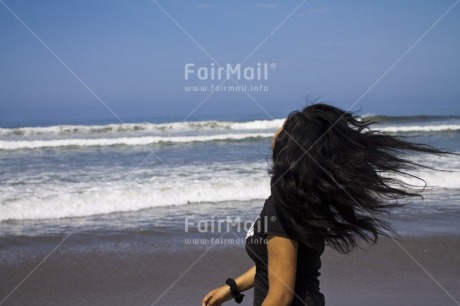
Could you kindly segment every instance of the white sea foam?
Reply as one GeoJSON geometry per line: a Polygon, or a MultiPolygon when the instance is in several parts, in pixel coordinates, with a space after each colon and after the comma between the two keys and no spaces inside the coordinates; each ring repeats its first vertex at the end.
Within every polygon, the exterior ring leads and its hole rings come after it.
{"type": "MultiPolygon", "coordinates": [[[[190,203],[208,202],[217,203],[227,201],[243,201],[266,198],[270,192],[270,181],[266,171],[267,165],[264,161],[259,163],[227,165],[222,163],[193,165],[147,169],[138,169],[130,174],[122,169],[113,169],[73,170],[74,172],[43,173],[39,176],[33,173],[29,176],[25,174],[20,178],[12,178],[0,187],[0,220],[49,219],[72,217],[79,217],[118,212],[135,211],[159,206],[186,205],[190,203]]],[[[437,166],[442,169],[456,170],[456,172],[442,172],[426,169],[413,173],[427,181],[428,192],[444,192],[457,193],[460,189],[460,161],[454,157],[432,157],[421,162],[429,166],[437,166]]],[[[404,178],[406,182],[422,187],[424,182],[411,178],[404,178]]]]}
{"type": "MultiPolygon", "coordinates": [[[[114,134],[126,133],[133,132],[137,133],[156,132],[160,133],[169,132],[217,131],[224,130],[246,131],[263,130],[274,130],[281,126],[285,119],[273,119],[271,120],[256,120],[244,122],[216,121],[197,121],[183,122],[161,123],[131,123],[98,125],[59,125],[43,127],[0,128],[0,136],[34,136],[71,135],[114,134]]],[[[455,131],[460,130],[460,124],[457,122],[446,124],[439,123],[436,124],[432,123],[425,125],[404,124],[387,126],[383,127],[384,130],[391,132],[400,132],[417,131],[426,132],[455,131]]]]}
{"type": "MultiPolygon", "coordinates": [[[[221,141],[242,140],[254,138],[269,138],[273,136],[273,132],[262,132],[266,128],[274,129],[283,123],[272,121],[268,122],[260,121],[253,121],[248,123],[236,123],[229,125],[229,129],[235,130],[235,133],[228,132],[224,133],[214,134],[174,135],[142,136],[130,136],[121,134],[113,135],[113,137],[94,137],[82,138],[83,135],[70,137],[49,138],[43,138],[23,140],[20,137],[13,140],[6,138],[0,141],[0,150],[36,149],[45,148],[70,147],[93,147],[116,146],[142,146],[163,143],[183,143],[200,142],[221,141]],[[252,130],[257,132],[240,132],[245,130],[252,130]],[[261,133],[256,131],[261,130],[261,133]]],[[[376,127],[375,129],[391,133],[420,132],[460,131],[460,125],[435,125],[431,126],[386,126],[376,127]]]]}
{"type": "Polygon", "coordinates": [[[428,170],[418,171],[412,172],[410,173],[418,177],[398,177],[405,182],[414,186],[423,188],[426,181],[426,187],[430,190],[434,190],[438,188],[447,189],[460,189],[460,168],[454,172],[449,172],[428,170]]]}
{"type": "MultiPolygon", "coordinates": [[[[407,157],[406,158],[413,162],[435,169],[435,170],[424,168],[419,168],[418,170],[410,171],[409,172],[419,178],[423,179],[423,181],[414,177],[404,177],[399,176],[397,177],[414,186],[423,187],[426,181],[426,187],[431,190],[434,190],[438,188],[445,189],[456,189],[460,190],[460,157],[453,155],[447,155],[443,156],[433,155],[424,155],[421,154],[407,157]]],[[[454,152],[459,154],[460,152],[454,152]]]]}
{"type": "MultiPolygon", "coordinates": [[[[240,201],[266,198],[269,194],[269,179],[256,179],[248,177],[235,180],[199,181],[193,181],[183,184],[164,185],[152,183],[138,184],[123,183],[101,184],[90,187],[83,188],[69,192],[65,186],[49,186],[45,189],[37,190],[33,194],[26,196],[16,195],[16,200],[3,201],[0,206],[0,220],[47,219],[88,216],[118,212],[134,211],[158,206],[185,205],[189,203],[209,202],[240,201]]],[[[460,180],[459,173],[424,173],[420,175],[427,181],[429,188],[460,189],[460,180]]],[[[407,180],[409,182],[421,187],[421,181],[407,180]]]]}
{"type": "Polygon", "coordinates": [[[227,134],[207,135],[185,136],[174,136],[170,137],[166,136],[151,136],[129,137],[103,138],[73,138],[61,139],[39,140],[30,140],[26,141],[18,140],[0,140],[0,150],[34,149],[43,148],[70,147],[82,147],[105,146],[125,145],[126,146],[141,146],[162,143],[181,143],[200,142],[219,141],[240,140],[254,138],[268,138],[274,135],[271,133],[241,133],[239,134],[227,134]]]}
{"type": "MultiPolygon", "coordinates": [[[[45,127],[0,128],[0,150],[34,149],[64,147],[95,147],[120,145],[129,146],[141,146],[162,143],[181,143],[215,141],[236,140],[255,138],[268,138],[273,136],[273,132],[284,123],[284,119],[274,119],[270,120],[256,120],[244,122],[216,121],[207,121],[160,123],[131,123],[100,125],[60,125],[45,127]]],[[[443,122],[427,122],[426,125],[409,122],[405,124],[393,124],[373,125],[372,129],[393,133],[403,133],[412,132],[431,133],[460,131],[460,125],[457,120],[448,120],[443,122]]]]}
{"type": "Polygon", "coordinates": [[[389,126],[379,127],[378,129],[383,131],[392,133],[411,132],[432,132],[455,131],[460,131],[460,125],[455,124],[452,124],[448,125],[430,125],[424,126],[418,125],[396,126],[389,126]]]}
{"type": "Polygon", "coordinates": [[[232,123],[230,124],[230,128],[236,130],[246,130],[267,129],[271,129],[275,130],[282,126],[285,120],[286,119],[274,119],[272,120],[258,120],[246,122],[236,123],[232,123]]]}
{"type": "Polygon", "coordinates": [[[129,123],[101,125],[59,125],[43,127],[0,128],[0,136],[24,136],[47,135],[64,135],[87,134],[124,133],[122,132],[163,132],[186,131],[240,130],[260,130],[275,129],[282,125],[285,119],[275,119],[271,120],[259,120],[244,122],[214,121],[194,121],[184,122],[162,123],[129,123]]]}
{"type": "MultiPolygon", "coordinates": [[[[107,180],[102,182],[89,182],[68,184],[56,182],[47,184],[23,185],[23,187],[11,186],[1,188],[0,205],[0,220],[49,219],[87,216],[117,212],[134,211],[152,207],[176,205],[185,205],[189,203],[233,201],[243,201],[266,198],[269,193],[269,178],[263,168],[248,174],[241,174],[237,172],[241,167],[236,168],[232,171],[223,171],[221,166],[221,173],[211,171],[219,171],[214,167],[203,171],[203,167],[183,167],[176,169],[163,169],[171,172],[167,180],[162,176],[156,176],[149,179],[137,179],[133,178],[120,181],[107,180]]],[[[246,172],[253,168],[249,165],[245,165],[246,172]]]]}
{"type": "MultiPolygon", "coordinates": [[[[265,160],[251,165],[246,161],[246,151],[236,151],[237,163],[226,166],[220,159],[212,162],[200,156],[194,165],[177,164],[172,168],[161,165],[129,169],[121,158],[113,165],[102,163],[96,157],[86,161],[84,156],[76,156],[76,165],[67,167],[66,150],[49,157],[51,162],[32,151],[20,155],[19,163],[7,164],[15,154],[4,153],[1,157],[6,161],[0,177],[0,220],[14,220],[80,217],[117,212],[132,211],[159,206],[182,205],[189,203],[206,202],[241,201],[266,198],[270,191],[265,160]],[[33,157],[29,168],[28,161],[24,162],[29,155],[33,157]],[[53,168],[54,162],[63,166],[53,168]],[[126,171],[134,174],[127,178],[126,171]],[[77,169],[81,164],[84,169],[77,169]]],[[[283,119],[240,122],[209,121],[156,124],[150,123],[89,126],[56,126],[39,128],[0,129],[0,152],[25,149],[122,146],[145,146],[164,143],[175,144],[184,143],[243,140],[247,141],[256,138],[271,138],[275,129],[282,125],[283,119]]],[[[415,174],[424,179],[430,190],[443,190],[450,195],[460,192],[460,159],[456,156],[412,155],[409,159],[435,168],[457,171],[453,172],[439,172],[425,169],[415,174]]],[[[456,122],[432,123],[426,125],[376,124],[376,128],[392,133],[418,132],[434,133],[460,130],[460,125],[456,122]]],[[[405,180],[420,187],[423,182],[412,179],[405,180]]],[[[210,146],[206,154],[212,154],[214,148],[210,146]]]]}

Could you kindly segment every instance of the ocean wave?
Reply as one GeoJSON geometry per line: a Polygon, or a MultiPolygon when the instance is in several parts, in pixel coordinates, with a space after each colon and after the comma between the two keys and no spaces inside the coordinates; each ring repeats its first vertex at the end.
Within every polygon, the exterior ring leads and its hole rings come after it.
{"type": "MultiPolygon", "coordinates": [[[[0,128],[0,137],[28,137],[41,136],[45,137],[49,136],[68,137],[77,137],[80,135],[91,135],[95,136],[102,135],[122,135],[128,133],[135,133],[138,135],[144,133],[155,133],[159,134],[180,132],[225,131],[260,131],[275,130],[282,125],[285,119],[273,119],[269,120],[255,120],[243,122],[219,121],[197,121],[162,123],[130,123],[99,125],[59,125],[40,127],[32,127],[0,128]]],[[[382,129],[392,132],[401,132],[414,131],[431,132],[454,131],[460,130],[460,116],[394,116],[364,115],[363,117],[370,120],[385,125],[382,129]],[[392,123],[396,125],[388,125],[392,123]]]]}
{"type": "Polygon", "coordinates": [[[376,129],[387,132],[394,133],[417,132],[438,132],[459,131],[460,129],[460,125],[456,124],[453,124],[449,125],[435,125],[423,126],[419,125],[397,126],[384,126],[376,128],[376,129]]]}
{"type": "Polygon", "coordinates": [[[226,130],[260,130],[275,129],[282,125],[284,119],[275,119],[271,120],[258,120],[243,122],[215,121],[199,121],[163,123],[129,123],[101,125],[59,125],[44,127],[29,127],[7,128],[0,128],[0,136],[24,136],[51,135],[100,134],[112,133],[135,132],[148,132],[201,131],[226,130]]]}
{"type": "MultiPolygon", "coordinates": [[[[68,147],[127,146],[140,146],[161,143],[179,143],[240,140],[254,138],[265,138],[272,137],[275,129],[283,125],[284,119],[275,119],[271,120],[256,120],[244,122],[211,121],[183,122],[156,124],[152,123],[96,125],[63,125],[44,127],[0,128],[0,150],[34,149],[45,148],[68,147]]],[[[371,126],[371,130],[379,130],[393,134],[404,133],[432,133],[455,132],[460,131],[460,123],[449,121],[444,124],[437,122],[431,124],[423,125],[408,124],[404,125],[398,124],[376,124],[371,126]]],[[[433,116],[429,118],[439,118],[433,116]]]]}
{"type": "Polygon", "coordinates": [[[48,148],[67,147],[122,146],[141,146],[164,143],[186,143],[199,142],[222,141],[244,140],[254,138],[268,138],[273,136],[273,133],[241,133],[239,134],[198,135],[196,136],[176,136],[172,137],[152,136],[130,137],[104,138],[89,138],[85,139],[81,138],[56,139],[46,140],[11,141],[7,140],[0,140],[0,150],[36,149],[48,148]]]}
{"type": "Polygon", "coordinates": [[[241,177],[236,180],[232,177],[224,179],[201,181],[190,181],[186,183],[177,181],[164,186],[149,182],[142,184],[135,184],[123,183],[87,186],[83,186],[72,192],[66,191],[65,187],[53,186],[41,191],[12,200],[4,200],[0,205],[0,221],[9,220],[26,220],[53,219],[75,217],[81,217],[119,212],[136,211],[153,207],[177,205],[185,205],[191,203],[237,201],[246,201],[266,198],[269,194],[269,183],[268,176],[259,177],[249,176],[245,178],[241,177]]]}
{"type": "MultiPolygon", "coordinates": [[[[31,220],[82,217],[95,215],[134,211],[162,206],[185,205],[192,203],[214,203],[218,206],[220,202],[258,200],[266,198],[270,194],[268,177],[252,176],[238,177],[232,176],[224,179],[212,180],[192,180],[186,183],[176,182],[160,185],[151,182],[147,182],[143,184],[122,182],[107,184],[94,183],[90,186],[81,186],[76,190],[66,190],[66,186],[49,186],[45,189],[40,189],[29,195],[11,195],[9,200],[3,199],[0,205],[0,221],[11,220],[31,220]]],[[[438,188],[451,189],[460,189],[459,173],[419,173],[427,181],[429,190],[438,188]]],[[[424,186],[421,181],[410,179],[406,182],[420,186],[424,186]]]]}
{"type": "MultiPolygon", "coordinates": [[[[219,163],[173,166],[161,166],[153,169],[137,169],[127,173],[126,168],[108,169],[99,167],[66,171],[49,169],[47,173],[24,175],[20,177],[12,177],[0,186],[0,220],[50,219],[78,217],[133,211],[162,206],[182,205],[205,202],[218,204],[222,202],[258,200],[266,198],[270,192],[270,185],[266,162],[257,162],[253,163],[237,163],[233,164],[219,163]]],[[[412,173],[425,181],[410,177],[395,176],[412,185],[422,188],[427,184],[427,192],[433,194],[447,192],[457,194],[460,189],[460,160],[453,156],[425,156],[413,158],[415,162],[440,169],[448,169],[453,171],[437,171],[429,169],[422,169],[412,173]]]]}
{"type": "MultiPolygon", "coordinates": [[[[256,138],[270,138],[274,136],[272,132],[257,132],[253,133],[235,133],[215,134],[207,135],[199,134],[188,136],[131,136],[103,138],[67,138],[28,140],[0,140],[0,150],[38,149],[47,148],[70,147],[95,147],[118,146],[143,146],[157,144],[166,144],[203,142],[245,140],[256,138]]],[[[376,126],[371,129],[395,134],[413,132],[429,133],[436,132],[445,132],[460,131],[460,125],[433,125],[429,126],[376,126]]],[[[248,124],[238,124],[236,128],[243,130],[242,126],[248,129],[256,129],[257,126],[267,126],[266,124],[255,122],[248,124]]]]}

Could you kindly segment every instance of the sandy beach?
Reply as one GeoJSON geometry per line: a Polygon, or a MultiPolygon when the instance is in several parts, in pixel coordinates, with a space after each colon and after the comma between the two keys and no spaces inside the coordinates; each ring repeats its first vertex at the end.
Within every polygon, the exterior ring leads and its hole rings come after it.
{"type": "MultiPolygon", "coordinates": [[[[221,245],[203,246],[183,245],[183,247],[167,248],[158,248],[159,240],[151,244],[145,243],[150,238],[136,233],[113,239],[111,248],[99,247],[86,236],[77,233],[67,240],[11,294],[12,290],[27,276],[64,237],[42,238],[29,238],[13,246],[9,241],[3,241],[2,250],[0,293],[1,305],[196,305],[200,305],[201,298],[209,290],[224,283],[227,277],[236,276],[252,264],[242,245],[236,246],[221,245]],[[81,248],[87,242],[91,247],[81,248]]],[[[374,305],[416,305],[420,306],[443,305],[457,305],[460,298],[460,236],[433,236],[429,237],[402,237],[396,241],[384,238],[377,245],[364,249],[357,249],[346,256],[327,248],[322,257],[323,265],[320,277],[322,292],[326,295],[326,305],[374,305]]],[[[252,290],[249,290],[241,305],[252,305],[252,290]]],[[[175,237],[178,247],[183,237],[175,237]]],[[[225,305],[236,305],[232,300],[225,305]]],[[[171,237],[165,237],[169,242],[171,237]]]]}

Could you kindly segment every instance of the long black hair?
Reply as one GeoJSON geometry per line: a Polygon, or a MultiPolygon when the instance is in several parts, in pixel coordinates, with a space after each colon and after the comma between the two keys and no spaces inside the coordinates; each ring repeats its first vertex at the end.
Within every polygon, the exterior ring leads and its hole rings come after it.
{"type": "Polygon", "coordinates": [[[420,167],[428,167],[415,163],[407,158],[407,152],[412,151],[439,154],[449,153],[428,145],[410,142],[400,137],[394,136],[369,128],[374,123],[354,114],[326,104],[318,103],[306,107],[302,110],[292,112],[287,118],[282,129],[275,139],[273,150],[273,163],[269,171],[271,178],[271,192],[277,208],[288,227],[298,240],[313,248],[319,248],[325,243],[343,254],[358,246],[359,238],[367,242],[375,243],[380,235],[389,236],[388,231],[394,232],[388,222],[384,221],[378,215],[382,213],[389,213],[390,209],[405,204],[397,200],[418,196],[421,197],[421,190],[397,178],[394,175],[415,177],[409,172],[420,167]]]}

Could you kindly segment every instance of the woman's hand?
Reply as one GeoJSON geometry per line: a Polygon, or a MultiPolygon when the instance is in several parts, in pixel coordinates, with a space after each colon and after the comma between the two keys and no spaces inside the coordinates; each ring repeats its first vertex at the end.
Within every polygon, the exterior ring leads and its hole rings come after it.
{"type": "Polygon", "coordinates": [[[230,286],[226,285],[215,289],[211,291],[203,298],[202,302],[202,306],[219,306],[225,302],[233,298],[230,290],[230,286]]]}
{"type": "MultiPolygon", "coordinates": [[[[231,292],[230,287],[231,286],[225,285],[211,291],[203,298],[201,306],[220,306],[225,302],[234,298],[231,292]]],[[[254,286],[254,280],[256,272],[256,268],[254,264],[253,266],[246,271],[234,280],[237,285],[237,289],[241,292],[248,290],[254,286]]]]}

